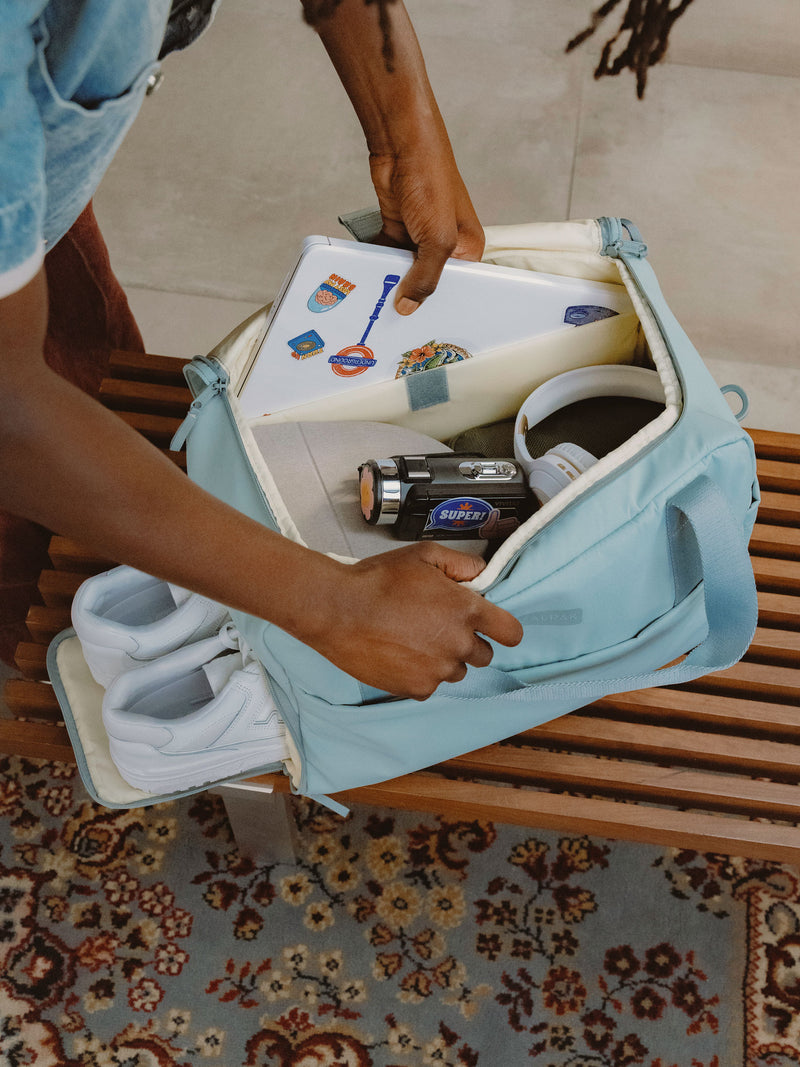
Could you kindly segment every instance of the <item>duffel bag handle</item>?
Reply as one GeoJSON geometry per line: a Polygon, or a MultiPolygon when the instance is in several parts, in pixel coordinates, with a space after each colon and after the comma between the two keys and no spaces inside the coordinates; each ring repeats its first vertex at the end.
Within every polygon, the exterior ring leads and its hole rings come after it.
{"type": "Polygon", "coordinates": [[[758,611],[755,581],[745,538],[722,493],[708,477],[701,476],[687,486],[668,502],[668,527],[676,590],[679,596],[686,593],[697,578],[702,578],[708,630],[706,638],[680,663],[648,672],[619,677],[521,684],[511,676],[491,667],[470,670],[462,682],[440,688],[436,695],[462,699],[508,700],[533,703],[566,701],[578,708],[610,694],[686,682],[708,673],[725,669],[738,661],[747,649],[754,635],[758,611]],[[694,534],[695,548],[684,535],[686,521],[694,534]]]}

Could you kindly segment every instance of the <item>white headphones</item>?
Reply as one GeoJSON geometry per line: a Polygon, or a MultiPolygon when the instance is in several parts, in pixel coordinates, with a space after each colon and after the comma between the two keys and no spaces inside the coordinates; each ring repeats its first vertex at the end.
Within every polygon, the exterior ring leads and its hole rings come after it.
{"type": "Polygon", "coordinates": [[[518,412],[514,430],[514,448],[516,458],[527,474],[530,487],[540,504],[544,504],[597,462],[597,458],[577,444],[566,442],[557,445],[542,456],[534,459],[527,450],[526,437],[529,429],[562,408],[582,400],[605,396],[631,397],[665,404],[665,395],[657,371],[625,365],[599,365],[566,372],[551,379],[530,394],[518,412]]]}

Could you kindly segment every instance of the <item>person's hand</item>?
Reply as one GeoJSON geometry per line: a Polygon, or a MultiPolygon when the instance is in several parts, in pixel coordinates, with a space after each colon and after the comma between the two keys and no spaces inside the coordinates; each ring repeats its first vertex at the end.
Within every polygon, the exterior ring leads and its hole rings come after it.
{"type": "Polygon", "coordinates": [[[458,170],[446,129],[431,88],[417,37],[401,0],[385,6],[358,0],[337,0],[336,5],[324,5],[324,14],[313,0],[303,0],[307,19],[316,27],[361,123],[370,155],[371,176],[378,198],[383,221],[379,242],[415,250],[415,262],[395,291],[395,307],[401,314],[410,314],[435,289],[447,257],[479,260],[484,249],[484,234],[458,170]]]}
{"type": "Polygon", "coordinates": [[[412,146],[400,152],[374,153],[370,155],[371,176],[378,198],[383,224],[379,242],[414,249],[415,262],[400,283],[395,295],[395,308],[402,314],[410,314],[435,290],[447,257],[479,261],[485,244],[484,233],[458,170],[444,129],[438,130],[434,121],[434,129],[426,134],[421,133],[412,146]]]}
{"type": "Polygon", "coordinates": [[[457,682],[467,674],[467,664],[477,667],[489,665],[494,651],[480,633],[503,645],[514,646],[522,639],[522,626],[511,614],[458,583],[474,579],[486,565],[482,559],[430,542],[421,542],[343,566],[335,598],[335,623],[308,643],[339,667],[366,684],[395,694],[422,700],[430,696],[442,681],[457,682]]]}

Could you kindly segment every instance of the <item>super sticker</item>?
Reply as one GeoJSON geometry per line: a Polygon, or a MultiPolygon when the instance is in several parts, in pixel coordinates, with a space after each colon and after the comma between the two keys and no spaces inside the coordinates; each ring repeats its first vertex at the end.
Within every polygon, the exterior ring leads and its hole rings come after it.
{"type": "Polygon", "coordinates": [[[439,529],[444,531],[477,529],[487,521],[494,509],[493,505],[480,498],[460,497],[446,500],[438,504],[430,513],[424,531],[439,529]]]}

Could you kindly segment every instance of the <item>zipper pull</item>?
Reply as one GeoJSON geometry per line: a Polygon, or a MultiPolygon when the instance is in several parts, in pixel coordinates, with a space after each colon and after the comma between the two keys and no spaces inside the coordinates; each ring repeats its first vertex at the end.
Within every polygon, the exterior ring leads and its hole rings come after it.
{"type": "Polygon", "coordinates": [[[614,258],[623,258],[627,256],[634,256],[638,258],[646,258],[648,250],[647,245],[642,239],[640,233],[634,224],[626,219],[606,217],[602,217],[598,219],[603,243],[601,254],[614,258]],[[623,226],[629,236],[628,240],[623,235],[623,226]]]}
{"type": "Polygon", "coordinates": [[[192,402],[184,419],[172,439],[169,447],[171,451],[180,451],[183,447],[196,422],[201,411],[214,397],[224,394],[227,389],[228,381],[226,376],[216,370],[210,362],[203,357],[197,357],[186,369],[191,368],[197,375],[206,384],[192,402]]]}

